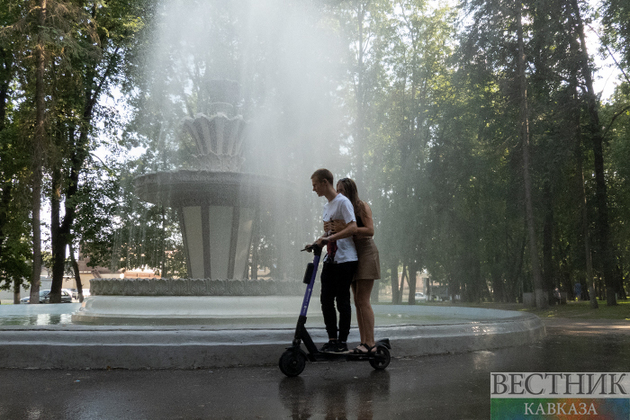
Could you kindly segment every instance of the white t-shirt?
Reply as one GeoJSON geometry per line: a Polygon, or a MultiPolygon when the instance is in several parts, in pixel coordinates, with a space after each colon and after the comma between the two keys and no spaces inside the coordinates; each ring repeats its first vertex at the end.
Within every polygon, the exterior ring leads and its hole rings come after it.
{"type": "MultiPolygon", "coordinates": [[[[333,220],[342,220],[347,224],[356,220],[353,207],[350,201],[343,194],[337,194],[337,196],[331,201],[325,204],[323,210],[323,221],[325,222],[333,220]]],[[[352,236],[338,240],[336,242],[338,248],[335,254],[334,261],[338,263],[357,261],[358,259],[356,250],[352,236]]]]}

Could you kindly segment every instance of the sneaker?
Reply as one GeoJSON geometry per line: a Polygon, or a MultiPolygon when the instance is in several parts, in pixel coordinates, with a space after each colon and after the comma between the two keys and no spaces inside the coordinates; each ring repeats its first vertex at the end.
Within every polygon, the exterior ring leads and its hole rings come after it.
{"type": "Polygon", "coordinates": [[[337,341],[335,340],[331,340],[326,343],[320,348],[320,352],[334,352],[337,346],[337,341]]]}
{"type": "Polygon", "coordinates": [[[332,351],[334,353],[346,353],[348,352],[348,348],[346,343],[344,342],[336,341],[334,348],[332,351]]]}

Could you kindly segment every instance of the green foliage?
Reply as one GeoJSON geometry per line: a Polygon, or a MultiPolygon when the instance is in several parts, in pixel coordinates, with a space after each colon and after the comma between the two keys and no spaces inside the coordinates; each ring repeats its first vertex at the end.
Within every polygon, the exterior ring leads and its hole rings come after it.
{"type": "Polygon", "coordinates": [[[18,65],[19,55],[16,36],[5,28],[21,13],[20,7],[9,5],[0,9],[0,22],[3,29],[0,29],[0,288],[19,287],[28,277],[30,270],[31,245],[29,216],[28,183],[30,174],[28,158],[29,154],[28,145],[21,134],[24,127],[20,120],[21,114],[16,104],[24,100],[20,93],[15,91],[14,86],[18,65]]]}
{"type": "Polygon", "coordinates": [[[630,255],[630,226],[628,222],[630,218],[630,163],[628,159],[630,155],[630,84],[624,83],[617,88],[613,102],[605,106],[603,112],[607,121],[611,121],[606,133],[609,144],[609,156],[608,183],[610,190],[610,202],[612,242],[616,245],[618,275],[623,279],[628,279],[630,275],[630,267],[628,263],[630,255]]]}
{"type": "Polygon", "coordinates": [[[606,45],[612,46],[614,51],[622,53],[623,68],[627,71],[630,66],[630,6],[627,1],[621,0],[607,0],[602,3],[602,10],[604,30],[603,35],[606,45]]]}
{"type": "MultiPolygon", "coordinates": [[[[303,264],[292,253],[319,234],[321,201],[310,192],[309,175],[318,167],[328,167],[338,176],[351,176],[357,179],[360,196],[372,205],[384,279],[391,276],[398,291],[398,270],[412,273],[427,270],[436,282],[449,286],[450,293],[469,301],[489,300],[514,302],[531,289],[532,266],[527,251],[519,122],[515,4],[501,0],[470,0],[454,8],[417,0],[368,0],[288,2],[277,0],[236,2],[191,0],[155,1],[49,1],[49,19],[38,29],[33,18],[35,2],[11,1],[0,12],[0,168],[0,272],[4,287],[25,276],[29,267],[29,160],[34,118],[34,33],[41,33],[46,44],[46,104],[45,191],[60,219],[52,222],[54,240],[64,246],[71,243],[96,265],[130,269],[147,265],[170,277],[187,275],[178,218],[172,210],[140,202],[133,194],[133,177],[150,172],[186,168],[196,152],[194,142],[181,131],[181,119],[199,113],[213,113],[210,79],[235,79],[241,86],[236,112],[248,119],[249,133],[244,171],[288,179],[287,193],[303,205],[298,209],[278,207],[260,213],[261,227],[254,245],[256,263],[272,270],[275,277],[299,277],[303,264]],[[98,158],[107,149],[107,163],[98,158]]],[[[531,143],[532,202],[546,287],[571,291],[576,281],[585,284],[591,255],[595,266],[595,282],[601,293],[604,261],[596,245],[598,201],[587,89],[589,76],[580,43],[578,16],[588,24],[597,17],[583,3],[522,1],[531,143]]],[[[596,104],[604,134],[604,157],[610,228],[618,282],[627,285],[630,262],[629,86],[623,83],[608,104],[596,104]]],[[[628,6],[621,0],[604,1],[601,37],[628,71],[628,6]]]]}

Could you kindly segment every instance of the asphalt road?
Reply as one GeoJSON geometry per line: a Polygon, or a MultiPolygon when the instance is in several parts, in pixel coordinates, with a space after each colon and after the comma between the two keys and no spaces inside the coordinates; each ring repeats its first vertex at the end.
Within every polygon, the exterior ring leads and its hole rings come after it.
{"type": "Polygon", "coordinates": [[[630,323],[621,321],[578,322],[565,320],[546,321],[548,336],[543,341],[525,346],[462,354],[404,358],[395,358],[395,342],[392,350],[393,360],[385,371],[374,371],[368,363],[329,363],[307,364],[305,371],[297,378],[286,378],[276,366],[231,368],[207,370],[134,371],[130,370],[95,371],[33,370],[0,370],[0,419],[90,420],[115,419],[283,419],[490,419],[490,372],[531,371],[554,372],[611,371],[630,372],[630,323]]]}

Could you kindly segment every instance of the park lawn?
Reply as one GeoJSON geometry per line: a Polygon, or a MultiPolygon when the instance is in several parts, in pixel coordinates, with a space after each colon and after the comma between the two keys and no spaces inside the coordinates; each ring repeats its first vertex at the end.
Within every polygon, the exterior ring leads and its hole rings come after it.
{"type": "Polygon", "coordinates": [[[542,318],[569,318],[592,319],[605,319],[626,320],[630,321],[630,300],[618,300],[617,305],[613,306],[608,306],[605,300],[598,300],[599,307],[596,309],[591,309],[589,301],[568,302],[567,304],[550,306],[548,309],[540,310],[533,308],[527,310],[542,318]]]}
{"type": "Polygon", "coordinates": [[[526,311],[534,314],[542,318],[566,318],[589,319],[603,319],[626,320],[630,321],[630,300],[618,300],[617,306],[607,306],[606,300],[598,300],[599,309],[590,309],[590,301],[570,301],[566,304],[560,305],[551,305],[548,309],[541,310],[534,308],[525,308],[522,304],[516,303],[499,303],[487,302],[476,304],[462,304],[463,306],[478,307],[490,309],[497,309],[521,311],[526,311]]]}

